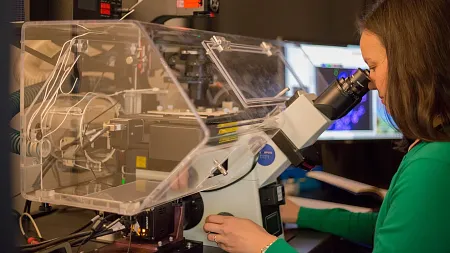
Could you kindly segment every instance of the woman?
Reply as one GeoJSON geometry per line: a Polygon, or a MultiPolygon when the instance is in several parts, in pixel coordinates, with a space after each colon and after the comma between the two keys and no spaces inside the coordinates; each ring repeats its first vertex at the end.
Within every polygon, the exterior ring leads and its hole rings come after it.
{"type": "MultiPolygon", "coordinates": [[[[362,54],[370,69],[371,88],[378,90],[380,97],[400,130],[407,139],[415,140],[411,145],[391,183],[388,193],[378,213],[352,213],[341,209],[317,210],[299,207],[290,202],[281,208],[283,219],[287,222],[296,222],[299,226],[335,234],[358,242],[373,244],[373,251],[382,253],[395,252],[450,252],[450,141],[450,97],[450,27],[450,0],[385,0],[378,3],[373,10],[362,21],[360,25],[361,36],[360,43],[362,54]]],[[[295,252],[285,241],[273,237],[252,222],[235,218],[210,216],[204,226],[205,230],[218,233],[208,235],[209,240],[216,240],[220,247],[231,252],[261,252],[262,248],[269,246],[265,252],[295,252]]]]}

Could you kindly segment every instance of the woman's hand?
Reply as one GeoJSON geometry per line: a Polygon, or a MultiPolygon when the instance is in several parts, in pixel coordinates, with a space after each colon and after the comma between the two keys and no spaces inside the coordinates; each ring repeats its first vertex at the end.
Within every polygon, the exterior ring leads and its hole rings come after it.
{"type": "Polygon", "coordinates": [[[284,223],[296,223],[298,218],[300,207],[300,206],[296,204],[287,198],[286,199],[286,203],[285,205],[281,205],[280,208],[281,218],[284,223]]]}
{"type": "Polygon", "coordinates": [[[269,234],[260,226],[253,222],[247,219],[243,219],[230,216],[212,215],[206,218],[204,229],[208,234],[207,236],[208,240],[212,241],[217,243],[219,247],[228,252],[235,253],[259,253],[263,248],[277,240],[277,237],[269,234]]]}

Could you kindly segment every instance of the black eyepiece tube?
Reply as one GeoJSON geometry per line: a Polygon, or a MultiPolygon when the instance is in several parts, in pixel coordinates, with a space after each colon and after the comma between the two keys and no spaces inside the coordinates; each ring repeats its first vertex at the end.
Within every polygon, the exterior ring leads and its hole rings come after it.
{"type": "Polygon", "coordinates": [[[350,111],[358,104],[359,104],[364,95],[368,94],[370,80],[369,75],[369,71],[367,70],[358,69],[353,75],[347,78],[342,78],[333,82],[323,93],[318,96],[314,102],[315,107],[331,120],[339,119],[346,115],[350,111]]]}

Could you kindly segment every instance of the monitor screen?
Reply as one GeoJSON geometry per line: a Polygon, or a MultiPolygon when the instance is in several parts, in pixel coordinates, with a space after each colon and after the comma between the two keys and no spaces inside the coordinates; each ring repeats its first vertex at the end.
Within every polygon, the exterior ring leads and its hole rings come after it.
{"type": "MultiPolygon", "coordinates": [[[[344,47],[334,46],[304,44],[288,43],[285,49],[285,56],[287,61],[291,66],[296,76],[294,76],[290,71],[286,71],[286,85],[291,89],[291,93],[299,89],[303,89],[310,93],[321,94],[335,79],[345,78],[352,75],[358,68],[367,69],[368,68],[362,57],[359,46],[348,46],[344,47]]],[[[341,140],[386,139],[398,139],[403,136],[392,126],[393,122],[387,113],[384,106],[381,102],[376,91],[371,91],[365,95],[360,103],[344,117],[333,122],[329,129],[320,136],[318,140],[341,140]]]]}

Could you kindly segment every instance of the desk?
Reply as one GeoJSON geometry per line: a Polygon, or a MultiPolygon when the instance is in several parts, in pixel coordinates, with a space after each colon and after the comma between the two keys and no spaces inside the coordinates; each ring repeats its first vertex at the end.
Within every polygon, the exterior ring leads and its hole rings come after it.
{"type": "MultiPolygon", "coordinates": [[[[36,221],[44,238],[54,238],[69,234],[86,223],[96,215],[93,211],[66,207],[60,207],[60,209],[53,214],[39,218],[36,221]]],[[[286,231],[286,239],[298,252],[305,253],[313,253],[326,252],[324,251],[318,251],[325,245],[329,245],[332,241],[333,237],[328,234],[307,230],[289,229],[291,230],[286,231]]],[[[99,242],[90,242],[82,247],[82,251],[89,252],[99,248],[105,247],[108,244],[99,242]]],[[[210,247],[204,247],[204,253],[222,253],[223,251],[218,248],[210,247]]],[[[17,242],[23,245],[25,242],[23,237],[19,235],[17,242]]]]}

